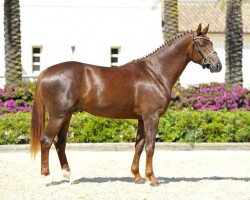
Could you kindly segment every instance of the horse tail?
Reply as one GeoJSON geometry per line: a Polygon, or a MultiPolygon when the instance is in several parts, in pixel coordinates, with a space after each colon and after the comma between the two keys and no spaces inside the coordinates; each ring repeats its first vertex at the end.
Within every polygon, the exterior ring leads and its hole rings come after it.
{"type": "Polygon", "coordinates": [[[40,74],[40,75],[37,82],[35,91],[33,105],[31,119],[31,123],[30,142],[30,147],[31,155],[34,159],[36,155],[40,148],[40,138],[43,133],[44,135],[45,123],[45,107],[42,99],[41,90],[41,80],[42,74],[40,74]]]}

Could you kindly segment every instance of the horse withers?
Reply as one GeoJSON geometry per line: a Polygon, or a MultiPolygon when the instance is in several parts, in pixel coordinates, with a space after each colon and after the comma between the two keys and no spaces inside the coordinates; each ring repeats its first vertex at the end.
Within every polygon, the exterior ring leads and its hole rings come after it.
{"type": "Polygon", "coordinates": [[[159,181],[155,176],[153,170],[153,159],[156,135],[159,119],[167,110],[171,97],[171,90],[187,65],[191,61],[200,64],[203,68],[207,68],[212,72],[219,72],[222,67],[221,63],[217,54],[214,50],[212,42],[207,36],[209,26],[201,30],[201,23],[195,31],[187,32],[169,41],[152,53],[140,59],[135,60],[116,68],[103,67],[77,62],[65,62],[50,67],[41,72],[36,87],[34,99],[31,123],[31,133],[30,144],[33,157],[41,147],[41,174],[48,178],[48,184],[53,184],[50,174],[49,165],[49,151],[53,142],[55,145],[63,173],[63,175],[73,182],[70,169],[65,152],[67,134],[72,114],[77,111],[84,111],[100,117],[127,119],[138,119],[138,124],[137,135],[135,145],[135,151],[133,160],[131,170],[135,178],[135,183],[144,183],[144,179],[140,176],[139,167],[140,157],[144,147],[146,151],[146,166],[145,175],[147,179],[151,181],[151,186],[159,186],[159,181]],[[45,128],[45,112],[48,111],[49,119],[47,126],[45,128]]]}

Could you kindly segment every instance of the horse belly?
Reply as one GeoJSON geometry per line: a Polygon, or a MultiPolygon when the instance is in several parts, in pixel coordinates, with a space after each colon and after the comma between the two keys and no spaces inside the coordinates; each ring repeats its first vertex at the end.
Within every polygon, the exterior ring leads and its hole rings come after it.
{"type": "Polygon", "coordinates": [[[92,109],[89,110],[85,110],[89,113],[96,116],[100,117],[116,119],[138,119],[139,115],[138,117],[135,113],[127,111],[122,111],[122,112],[119,110],[110,109],[106,110],[104,109],[98,110],[94,109],[90,110],[92,109]]]}
{"type": "Polygon", "coordinates": [[[108,95],[104,93],[104,94],[99,95],[95,94],[94,96],[90,95],[81,100],[81,102],[79,106],[79,110],[84,111],[85,111],[96,116],[102,117],[113,118],[120,118],[118,119],[125,118],[138,118],[138,117],[134,111],[132,98],[128,96],[115,94],[111,95],[108,95]]]}

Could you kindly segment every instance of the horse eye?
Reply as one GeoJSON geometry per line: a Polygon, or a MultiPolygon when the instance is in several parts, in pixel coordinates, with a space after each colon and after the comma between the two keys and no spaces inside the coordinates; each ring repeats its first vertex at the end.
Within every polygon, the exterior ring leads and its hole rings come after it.
{"type": "Polygon", "coordinates": [[[201,44],[200,46],[201,48],[205,48],[207,46],[205,44],[201,44]]]}

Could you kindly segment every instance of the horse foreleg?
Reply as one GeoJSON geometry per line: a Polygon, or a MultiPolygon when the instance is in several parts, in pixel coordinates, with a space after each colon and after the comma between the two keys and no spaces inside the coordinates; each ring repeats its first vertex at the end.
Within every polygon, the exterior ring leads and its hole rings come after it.
{"type": "Polygon", "coordinates": [[[146,118],[144,121],[145,132],[146,146],[145,151],[146,149],[146,170],[145,175],[146,173],[146,178],[150,180],[151,181],[150,185],[153,186],[158,186],[159,184],[159,182],[157,178],[155,177],[153,169],[153,158],[155,146],[155,141],[156,137],[157,127],[159,122],[159,118],[156,114],[156,116],[151,116],[146,118]]]}
{"type": "Polygon", "coordinates": [[[54,183],[53,179],[50,175],[49,164],[49,151],[52,144],[55,138],[61,127],[63,120],[63,118],[59,117],[51,117],[50,119],[44,135],[40,138],[41,144],[41,174],[45,176],[46,183],[47,187],[49,185],[53,185],[54,183]]]}
{"type": "Polygon", "coordinates": [[[138,127],[136,141],[135,148],[135,152],[132,164],[131,171],[132,173],[135,177],[135,183],[138,184],[145,183],[145,182],[142,178],[139,171],[139,167],[140,157],[144,147],[145,142],[144,127],[143,121],[139,120],[138,121],[138,127]]]}

